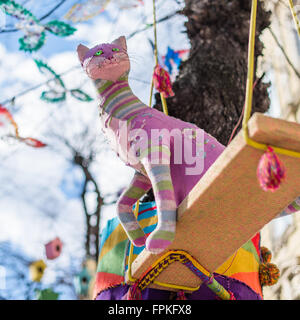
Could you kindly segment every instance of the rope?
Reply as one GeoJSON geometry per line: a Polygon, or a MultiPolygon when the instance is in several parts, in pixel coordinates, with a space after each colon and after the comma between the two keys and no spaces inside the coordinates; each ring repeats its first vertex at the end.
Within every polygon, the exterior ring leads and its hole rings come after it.
{"type": "MultiPolygon", "coordinates": [[[[256,23],[257,0],[253,0],[252,2],[250,23],[250,27],[248,47],[248,64],[247,83],[246,87],[245,108],[242,128],[244,137],[247,144],[255,148],[266,151],[268,147],[267,145],[255,141],[250,138],[248,132],[248,123],[251,113],[252,108],[253,86],[254,62],[255,35],[256,23]]],[[[288,156],[300,158],[300,152],[298,152],[278,147],[271,146],[275,153],[283,154],[288,156]]]]}
{"type": "Polygon", "coordinates": [[[295,23],[296,29],[299,36],[300,38],[300,24],[298,18],[296,14],[296,12],[294,8],[293,1],[291,0],[289,0],[289,4],[290,8],[293,18],[293,19],[295,23]]]}
{"type": "MultiPolygon", "coordinates": [[[[175,262],[179,262],[186,266],[206,284],[220,299],[225,300],[230,300],[234,299],[233,295],[229,292],[221,285],[215,280],[213,274],[211,273],[198,263],[198,261],[188,253],[184,251],[180,250],[170,250],[159,258],[152,267],[145,272],[135,284],[134,291],[138,289],[142,291],[143,290],[152,283],[156,283],[155,280],[159,275],[162,272],[171,264],[175,262]]],[[[186,287],[182,287],[182,290],[190,290],[186,287]]]]}
{"type": "MultiPolygon", "coordinates": [[[[156,15],[156,11],[155,0],[153,0],[153,21],[154,39],[154,49],[155,65],[154,70],[158,63],[158,51],[157,46],[158,48],[157,41],[157,30],[156,15]]],[[[163,111],[167,116],[168,114],[168,110],[166,100],[162,93],[160,93],[161,102],[162,102],[163,111]]],[[[151,108],[152,102],[153,89],[154,85],[153,76],[152,77],[151,87],[150,94],[150,98],[149,105],[151,108]]]]}

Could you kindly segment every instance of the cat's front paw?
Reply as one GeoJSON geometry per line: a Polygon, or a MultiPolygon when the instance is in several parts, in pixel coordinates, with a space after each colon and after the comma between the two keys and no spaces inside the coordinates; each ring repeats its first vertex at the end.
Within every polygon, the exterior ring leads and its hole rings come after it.
{"type": "Polygon", "coordinates": [[[138,239],[131,240],[134,246],[139,247],[145,246],[146,240],[146,236],[142,236],[144,237],[136,238],[138,239]]]}

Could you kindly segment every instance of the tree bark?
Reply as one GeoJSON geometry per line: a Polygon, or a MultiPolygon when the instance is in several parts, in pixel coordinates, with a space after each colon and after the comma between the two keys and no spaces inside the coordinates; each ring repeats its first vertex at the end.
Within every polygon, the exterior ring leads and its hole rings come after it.
{"type": "MultiPolygon", "coordinates": [[[[247,72],[247,58],[249,27],[251,4],[251,0],[234,0],[230,1],[208,0],[185,0],[186,5],[182,13],[189,19],[185,24],[187,34],[191,44],[191,48],[188,60],[181,64],[179,74],[173,85],[175,96],[167,99],[169,115],[195,124],[216,138],[223,144],[227,145],[230,135],[240,116],[243,108],[244,102],[247,72]]],[[[255,62],[262,53],[263,45],[258,38],[262,32],[269,24],[270,13],[264,10],[263,4],[260,0],[258,3],[255,54],[255,62]]],[[[269,99],[267,89],[269,85],[261,82],[254,89],[253,104],[253,112],[265,112],[269,107],[269,99]]],[[[158,93],[156,99],[157,103],[155,107],[162,109],[158,93]]]]}

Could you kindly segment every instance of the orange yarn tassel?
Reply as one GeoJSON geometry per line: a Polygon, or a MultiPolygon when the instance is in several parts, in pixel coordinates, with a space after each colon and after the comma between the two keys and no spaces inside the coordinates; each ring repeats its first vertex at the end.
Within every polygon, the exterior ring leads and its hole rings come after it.
{"type": "Polygon", "coordinates": [[[261,286],[271,286],[277,283],[278,280],[280,276],[280,272],[278,268],[275,264],[271,263],[267,262],[269,263],[261,263],[259,267],[259,278],[261,286]]]}
{"type": "Polygon", "coordinates": [[[155,67],[153,75],[153,82],[156,89],[158,91],[166,98],[172,96],[174,96],[174,92],[173,92],[170,78],[169,73],[158,64],[155,67]]]}
{"type": "Polygon", "coordinates": [[[259,162],[257,170],[257,175],[260,185],[264,191],[274,191],[278,189],[281,183],[285,178],[285,168],[283,164],[270,146],[269,145],[267,150],[262,156],[259,162]]]}
{"type": "Polygon", "coordinates": [[[272,253],[269,249],[265,247],[261,247],[261,258],[262,262],[259,266],[259,278],[261,286],[271,286],[277,283],[278,280],[280,276],[280,271],[276,265],[272,263],[270,263],[272,257],[272,253]]]}
{"type": "Polygon", "coordinates": [[[263,263],[269,263],[271,261],[272,255],[271,251],[267,248],[266,247],[262,247],[260,248],[261,254],[261,258],[263,263]]]}

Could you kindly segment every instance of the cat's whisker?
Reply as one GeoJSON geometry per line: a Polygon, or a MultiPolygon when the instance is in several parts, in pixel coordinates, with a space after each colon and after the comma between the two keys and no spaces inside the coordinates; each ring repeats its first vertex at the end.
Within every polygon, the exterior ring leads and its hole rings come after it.
{"type": "Polygon", "coordinates": [[[142,59],[143,57],[144,56],[134,53],[127,53],[127,54],[130,59],[133,58],[142,59]]]}
{"type": "Polygon", "coordinates": [[[137,61],[141,62],[143,60],[138,57],[131,57],[133,56],[129,57],[129,59],[127,60],[134,61],[132,60],[137,61]]]}
{"type": "Polygon", "coordinates": [[[142,62],[137,59],[130,57],[126,59],[126,61],[128,61],[132,63],[140,64],[142,62]]]}

